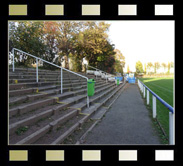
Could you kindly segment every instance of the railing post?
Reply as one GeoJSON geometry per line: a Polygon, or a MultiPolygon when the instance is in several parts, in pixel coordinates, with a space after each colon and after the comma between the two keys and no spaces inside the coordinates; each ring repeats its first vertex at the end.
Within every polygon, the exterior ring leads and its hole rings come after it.
{"type": "Polygon", "coordinates": [[[61,67],[61,95],[63,92],[63,83],[62,85],[63,81],[63,69],[61,67]]]}
{"type": "Polygon", "coordinates": [[[143,88],[143,96],[145,99],[145,85],[143,88]]]}
{"type": "Polygon", "coordinates": [[[156,118],[156,98],[153,94],[153,118],[156,118]]]}
{"type": "Polygon", "coordinates": [[[147,105],[149,105],[149,90],[147,88],[147,105]]]}
{"type": "Polygon", "coordinates": [[[141,82],[139,80],[139,86],[141,92],[141,82]]]}
{"type": "Polygon", "coordinates": [[[89,109],[89,102],[88,89],[88,78],[87,80],[87,106],[89,109]]]}
{"type": "Polygon", "coordinates": [[[174,113],[170,112],[169,113],[169,143],[170,145],[174,145],[175,144],[175,140],[174,136],[175,132],[174,127],[174,113]]]}
{"type": "Polygon", "coordinates": [[[139,80],[139,84],[140,92],[142,92],[141,83],[139,80]]]}
{"type": "Polygon", "coordinates": [[[38,59],[36,57],[36,81],[38,84],[38,59]]]}
{"type": "Polygon", "coordinates": [[[12,49],[13,59],[13,73],[15,71],[14,64],[14,48],[12,49]]]}

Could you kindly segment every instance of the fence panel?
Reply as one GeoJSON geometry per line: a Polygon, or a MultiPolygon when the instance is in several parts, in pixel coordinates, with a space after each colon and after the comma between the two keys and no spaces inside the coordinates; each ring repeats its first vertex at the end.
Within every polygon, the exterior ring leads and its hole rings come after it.
{"type": "Polygon", "coordinates": [[[145,91],[147,92],[146,95],[147,105],[149,105],[152,109],[153,113],[153,118],[156,118],[159,122],[160,120],[162,124],[161,124],[165,130],[167,134],[168,136],[169,134],[169,143],[170,145],[174,145],[175,143],[175,115],[174,108],[167,103],[150,89],[138,79],[138,85],[141,91],[144,98],[145,98],[145,91]],[[165,107],[170,111],[168,113],[168,110],[166,115],[166,113],[162,114],[162,108],[165,107]],[[167,119],[169,119],[168,123],[167,120],[167,119]]]}

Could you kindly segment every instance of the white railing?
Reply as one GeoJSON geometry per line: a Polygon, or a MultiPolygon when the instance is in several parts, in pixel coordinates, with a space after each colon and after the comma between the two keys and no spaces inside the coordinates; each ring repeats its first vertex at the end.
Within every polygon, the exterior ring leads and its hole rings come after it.
{"type": "MultiPolygon", "coordinates": [[[[100,72],[105,74],[105,76],[110,75],[114,76],[115,78],[115,75],[108,73],[99,69],[92,66],[86,64],[87,69],[88,71],[88,67],[95,69],[96,71],[100,71],[100,72]]],[[[106,83],[107,81],[107,76],[106,78],[106,83]]],[[[96,77],[97,77],[97,76],[96,75],[96,77]]]]}
{"type": "Polygon", "coordinates": [[[99,69],[86,64],[88,70],[88,67],[95,69],[97,71],[101,71],[101,72],[106,74],[107,76],[107,74],[110,75],[115,76],[115,75],[108,73],[99,69]]]}
{"type": "MultiPolygon", "coordinates": [[[[15,59],[14,53],[15,55],[15,51],[21,53],[23,57],[24,54],[32,57],[36,59],[36,82],[40,81],[38,79],[38,60],[40,60],[44,62],[49,64],[58,68],[60,68],[61,72],[61,95],[63,92],[63,70],[67,71],[71,73],[86,79],[88,83],[88,79],[88,78],[84,76],[69,70],[57,65],[47,61],[43,59],[30,54],[16,48],[14,48],[12,49],[12,53],[13,61],[12,59],[13,72],[15,71],[15,67],[14,63],[15,59]]],[[[89,107],[89,103],[88,88],[88,84],[87,85],[87,107],[89,107]]]]}
{"type": "Polygon", "coordinates": [[[147,105],[149,105],[149,91],[153,96],[152,100],[153,114],[153,118],[156,118],[157,116],[156,103],[156,99],[158,99],[163,105],[169,109],[169,143],[170,145],[174,145],[175,143],[175,115],[174,108],[171,106],[166,102],[150,89],[138,79],[138,85],[143,95],[143,97],[144,99],[146,95],[147,97],[147,105]],[[148,92],[146,93],[145,94],[145,89],[148,92]]]}

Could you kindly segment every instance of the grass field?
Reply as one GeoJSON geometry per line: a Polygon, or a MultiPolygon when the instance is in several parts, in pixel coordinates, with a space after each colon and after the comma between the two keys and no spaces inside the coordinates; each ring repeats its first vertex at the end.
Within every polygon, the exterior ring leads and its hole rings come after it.
{"type": "MultiPolygon", "coordinates": [[[[167,77],[161,77],[159,78],[140,78],[141,81],[155,93],[159,96],[170,105],[173,107],[174,90],[173,87],[174,78],[167,77]]],[[[168,137],[169,133],[169,111],[158,99],[157,101],[157,118],[158,120],[161,124],[163,128],[167,135],[168,137]]],[[[152,109],[152,96],[150,92],[150,106],[152,109]]]]}

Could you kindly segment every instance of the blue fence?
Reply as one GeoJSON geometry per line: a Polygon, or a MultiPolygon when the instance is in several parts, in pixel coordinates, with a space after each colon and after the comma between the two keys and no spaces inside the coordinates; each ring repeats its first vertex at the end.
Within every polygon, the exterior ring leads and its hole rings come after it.
{"type": "Polygon", "coordinates": [[[156,99],[158,99],[165,107],[169,109],[169,144],[174,145],[175,143],[175,115],[174,108],[171,106],[166,102],[150,89],[143,83],[138,79],[138,85],[140,89],[143,94],[144,98],[145,98],[146,95],[147,97],[147,104],[149,104],[149,91],[153,96],[153,102],[152,100],[153,106],[153,118],[156,118],[156,99]],[[145,89],[147,90],[147,94],[145,94],[145,89]]]}
{"type": "Polygon", "coordinates": [[[157,98],[164,106],[168,108],[170,112],[174,113],[174,108],[171,106],[161,98],[155,93],[144,84],[140,81],[147,90],[150,90],[148,91],[152,93],[151,94],[157,98]]]}

